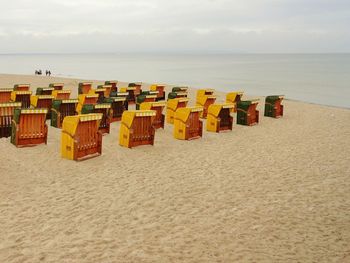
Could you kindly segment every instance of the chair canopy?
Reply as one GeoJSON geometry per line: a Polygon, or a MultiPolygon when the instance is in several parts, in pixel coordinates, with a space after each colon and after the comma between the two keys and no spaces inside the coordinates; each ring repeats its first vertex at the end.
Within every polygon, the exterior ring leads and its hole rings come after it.
{"type": "Polygon", "coordinates": [[[14,87],[14,89],[12,90],[17,91],[30,91],[30,84],[15,84],[14,87]]]}
{"type": "Polygon", "coordinates": [[[50,86],[48,87],[53,87],[55,91],[56,90],[63,90],[64,86],[64,83],[52,83],[48,85],[50,86]]]}
{"type": "Polygon", "coordinates": [[[52,93],[54,90],[54,88],[52,87],[38,87],[36,90],[36,95],[52,95],[52,93]]]}
{"type": "Polygon", "coordinates": [[[9,102],[11,99],[11,94],[13,90],[14,89],[0,89],[0,103],[5,102],[9,102]]]}
{"type": "Polygon", "coordinates": [[[66,100],[70,98],[71,91],[69,90],[54,90],[52,93],[52,97],[53,95],[55,99],[61,99],[66,100]]]}

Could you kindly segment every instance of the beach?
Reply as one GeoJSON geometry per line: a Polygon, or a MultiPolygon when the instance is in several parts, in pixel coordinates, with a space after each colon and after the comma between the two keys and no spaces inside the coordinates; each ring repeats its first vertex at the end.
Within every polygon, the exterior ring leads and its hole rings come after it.
{"type": "MultiPolygon", "coordinates": [[[[264,98],[259,96],[260,123],[252,128],[234,124],[232,132],[210,133],[204,129],[202,139],[190,141],[181,141],[173,138],[173,127],[167,123],[164,130],[156,130],[155,146],[143,146],[130,149],[119,146],[119,132],[120,122],[112,123],[110,134],[103,136],[102,156],[81,162],[70,161],[60,157],[60,142],[61,130],[48,126],[48,144],[19,149],[10,143],[10,138],[0,138],[0,262],[237,262],[350,262],[350,110],[289,100],[285,99],[285,117],[278,119],[263,117],[264,98]]],[[[30,83],[33,93],[37,87],[44,87],[53,82],[63,82],[66,88],[72,90],[71,98],[77,97],[77,87],[80,80],[75,79],[22,75],[0,74],[0,88],[9,88],[18,83],[30,83]]],[[[196,89],[189,89],[190,105],[194,105],[196,89]]],[[[218,92],[218,102],[223,102],[226,94],[218,92]]],[[[103,81],[92,80],[95,86],[103,81]]],[[[253,93],[243,98],[255,98],[253,93]]],[[[149,89],[147,83],[141,88],[149,89]]]]}

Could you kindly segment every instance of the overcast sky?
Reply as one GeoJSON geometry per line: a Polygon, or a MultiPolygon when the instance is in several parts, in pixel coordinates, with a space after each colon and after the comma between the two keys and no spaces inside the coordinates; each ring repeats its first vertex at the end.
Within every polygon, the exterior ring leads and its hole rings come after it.
{"type": "Polygon", "coordinates": [[[0,0],[0,53],[26,53],[115,52],[265,52],[269,53],[298,52],[350,52],[350,0],[200,0],[39,0],[0,0]]]}

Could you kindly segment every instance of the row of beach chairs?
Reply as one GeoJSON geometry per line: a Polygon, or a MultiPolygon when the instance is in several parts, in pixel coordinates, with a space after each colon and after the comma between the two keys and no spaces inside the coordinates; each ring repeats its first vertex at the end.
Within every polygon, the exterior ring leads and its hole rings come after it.
{"type": "MultiPolygon", "coordinates": [[[[82,160],[101,154],[102,144],[102,135],[110,132],[110,122],[121,121],[119,140],[119,145],[131,148],[139,145],[154,144],[155,130],[164,127],[165,121],[174,126],[174,137],[178,139],[189,140],[202,137],[203,131],[203,124],[201,119],[206,119],[206,130],[212,132],[231,131],[233,124],[233,113],[237,112],[237,124],[254,125],[259,122],[259,113],[256,108],[259,100],[242,100],[243,92],[232,92],[227,94],[225,103],[216,103],[215,91],[211,89],[197,90],[196,106],[188,106],[187,87],[174,87],[168,95],[169,100],[165,101],[165,85],[153,84],[148,91],[142,91],[142,83],[131,83],[126,87],[118,89],[116,81],[107,81],[93,90],[91,82],[80,83],[78,89],[78,99],[70,99],[71,90],[64,90],[63,83],[54,83],[45,88],[37,88],[36,95],[31,95],[30,85],[24,84],[15,85],[13,89],[0,89],[0,137],[11,137],[11,142],[18,147],[35,145],[47,142],[47,130],[46,119],[51,119],[51,125],[58,128],[62,128],[61,145],[61,153],[62,157],[75,160],[82,160]],[[128,110],[129,104],[135,104],[136,110],[128,110]],[[166,108],[166,118],[162,111],[166,108]]],[[[268,96],[265,100],[265,116],[277,118],[283,116],[282,96],[268,96]]]]}

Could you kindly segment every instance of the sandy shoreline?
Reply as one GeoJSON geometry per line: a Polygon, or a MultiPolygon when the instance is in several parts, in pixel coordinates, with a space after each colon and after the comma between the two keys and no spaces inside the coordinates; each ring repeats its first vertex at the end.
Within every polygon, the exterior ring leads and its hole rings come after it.
{"type": "MultiPolygon", "coordinates": [[[[218,134],[204,132],[202,140],[180,141],[173,138],[171,125],[166,125],[164,130],[157,131],[154,146],[146,146],[129,149],[118,146],[119,123],[112,123],[110,134],[103,137],[103,149],[100,157],[78,163],[60,158],[60,129],[49,127],[48,144],[30,148],[16,149],[7,138],[0,139],[0,262],[348,262],[350,258],[350,110],[286,100],[285,104],[285,116],[279,120],[263,117],[263,104],[259,106],[261,123],[253,127],[234,125],[233,132],[218,134]]],[[[78,83],[77,79],[0,74],[0,88],[12,87],[16,83],[31,83],[33,92],[38,86],[44,86],[52,82],[64,82],[67,88],[72,89],[72,98],[76,97],[78,83]]],[[[190,89],[190,104],[194,104],[195,90],[190,89]]],[[[224,93],[219,93],[218,101],[224,101],[224,93]]]]}

